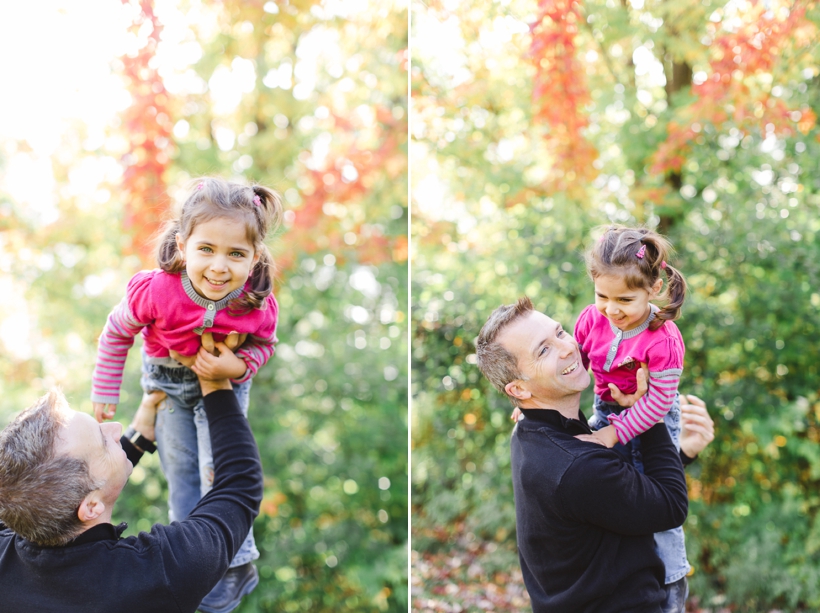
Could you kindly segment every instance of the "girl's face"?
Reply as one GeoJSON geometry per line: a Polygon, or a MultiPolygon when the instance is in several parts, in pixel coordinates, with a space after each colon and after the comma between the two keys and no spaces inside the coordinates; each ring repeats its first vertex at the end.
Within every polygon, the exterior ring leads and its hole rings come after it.
{"type": "Polygon", "coordinates": [[[259,257],[247,237],[245,225],[241,222],[226,218],[216,218],[209,221],[197,224],[188,239],[183,241],[178,233],[176,238],[178,247],[184,258],[187,274],[197,292],[203,297],[213,301],[218,301],[237,289],[243,287],[259,257]]]}
{"type": "Polygon", "coordinates": [[[649,291],[643,288],[633,289],[628,288],[622,276],[607,275],[598,277],[594,280],[596,308],[612,322],[620,331],[628,331],[637,327],[645,321],[650,312],[650,301],[656,298],[662,286],[662,281],[660,277],[649,291]]]}

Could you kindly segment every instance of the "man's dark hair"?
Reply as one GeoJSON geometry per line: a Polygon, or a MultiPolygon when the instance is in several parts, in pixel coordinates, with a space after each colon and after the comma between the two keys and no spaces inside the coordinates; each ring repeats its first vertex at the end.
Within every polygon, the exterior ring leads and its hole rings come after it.
{"type": "Polygon", "coordinates": [[[499,343],[497,339],[502,330],[515,321],[533,310],[533,305],[530,299],[525,296],[518,299],[517,303],[512,305],[503,305],[494,310],[480,331],[476,344],[476,350],[478,367],[487,379],[502,393],[508,396],[514,407],[518,405],[516,399],[508,395],[505,388],[508,383],[515,380],[524,378],[518,366],[517,359],[499,343]]]}
{"type": "Polygon", "coordinates": [[[98,486],[91,477],[87,462],[55,451],[59,431],[66,423],[66,401],[59,391],[50,391],[22,413],[0,433],[0,519],[7,527],[32,542],[44,546],[64,545],[82,531],[78,511],[83,499],[98,486]]]}

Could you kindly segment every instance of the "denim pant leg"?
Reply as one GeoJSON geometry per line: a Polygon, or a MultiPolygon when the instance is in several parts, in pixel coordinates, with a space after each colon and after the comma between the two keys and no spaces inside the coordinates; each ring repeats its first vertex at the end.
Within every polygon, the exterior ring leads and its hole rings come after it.
{"type": "MultiPolygon", "coordinates": [[[[194,421],[196,428],[196,435],[198,443],[198,464],[200,488],[200,495],[203,496],[212,489],[214,472],[210,433],[202,401],[200,399],[194,410],[194,421]]],[[[236,567],[257,559],[260,555],[255,545],[252,526],[248,535],[236,555],[230,563],[230,567],[236,567]]],[[[252,380],[239,384],[232,384],[243,414],[247,417],[249,402],[249,394],[252,380]]]]}
{"type": "MultiPolygon", "coordinates": [[[[684,532],[681,527],[654,534],[656,551],[664,563],[666,571],[665,583],[670,584],[678,581],[688,573],[690,569],[686,556],[684,532]]],[[[603,401],[599,396],[595,395],[594,402],[594,415],[589,421],[590,426],[596,430],[609,424],[608,415],[614,412],[619,412],[622,408],[617,405],[603,401]]],[[[640,439],[636,437],[625,446],[618,444],[612,449],[619,453],[640,472],[644,473],[640,443],[640,439]]],[[[676,449],[680,447],[680,410],[679,395],[676,396],[673,406],[664,418],[664,422],[676,449]]]]}
{"type": "Polygon", "coordinates": [[[179,521],[187,517],[200,498],[200,481],[197,458],[198,454],[197,432],[195,424],[193,407],[201,396],[199,385],[194,374],[186,368],[171,368],[143,363],[142,387],[146,391],[161,389],[168,397],[159,406],[155,431],[161,465],[168,484],[169,494],[169,521],[179,521]]]}
{"type": "MultiPolygon", "coordinates": [[[[673,529],[655,534],[656,551],[664,562],[666,570],[666,576],[665,581],[667,585],[678,581],[687,575],[690,569],[686,554],[684,530],[681,526],[673,529]]],[[[663,419],[675,446],[679,451],[680,445],[681,417],[679,395],[677,395],[670,410],[663,419]]]]}

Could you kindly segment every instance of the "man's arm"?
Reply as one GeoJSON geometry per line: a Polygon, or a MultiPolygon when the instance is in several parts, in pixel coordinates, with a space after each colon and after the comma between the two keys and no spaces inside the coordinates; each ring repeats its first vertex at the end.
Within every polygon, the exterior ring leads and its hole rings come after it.
{"type": "Polygon", "coordinates": [[[599,446],[591,446],[587,453],[578,457],[562,479],[561,489],[563,501],[579,521],[589,523],[624,535],[641,535],[664,531],[682,525],[688,512],[688,498],[683,468],[676,449],[672,443],[665,425],[657,424],[640,436],[645,474],[641,474],[613,451],[599,446]]]}

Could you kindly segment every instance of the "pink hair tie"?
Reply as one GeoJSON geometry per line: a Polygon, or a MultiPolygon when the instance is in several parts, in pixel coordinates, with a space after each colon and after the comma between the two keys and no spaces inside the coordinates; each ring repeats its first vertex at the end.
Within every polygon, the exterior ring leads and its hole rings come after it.
{"type": "Polygon", "coordinates": [[[642,246],[636,254],[637,259],[643,259],[645,254],[646,249],[646,245],[642,245],[642,246]]]}
{"type": "Polygon", "coordinates": [[[197,191],[201,191],[202,190],[204,186],[204,182],[200,182],[196,187],[197,191]]]}
{"type": "Polygon", "coordinates": [[[664,261],[663,260],[660,266],[661,269],[666,269],[667,265],[668,264],[664,261]]]}
{"type": "Polygon", "coordinates": [[[259,195],[256,195],[253,200],[253,203],[257,206],[261,206],[261,200],[259,195]]]}

